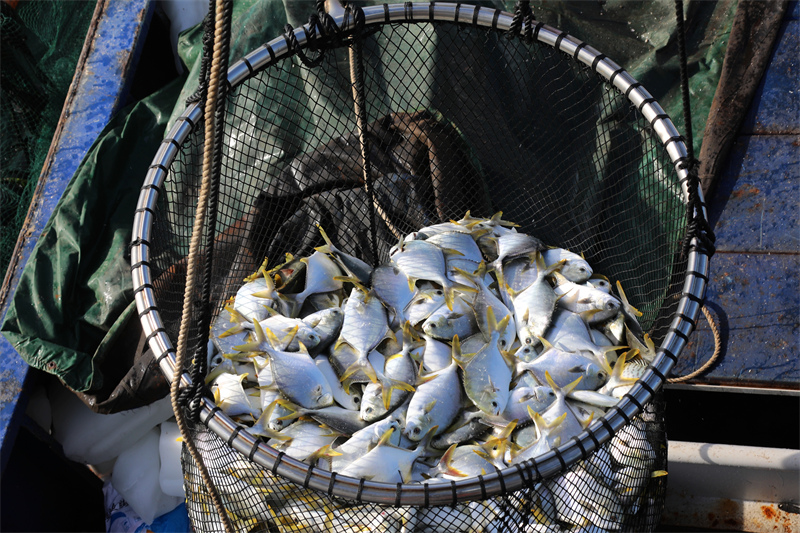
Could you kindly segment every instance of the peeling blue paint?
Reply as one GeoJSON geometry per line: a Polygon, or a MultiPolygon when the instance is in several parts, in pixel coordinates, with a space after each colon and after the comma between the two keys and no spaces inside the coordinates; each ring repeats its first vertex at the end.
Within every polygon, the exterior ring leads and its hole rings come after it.
{"type": "MultiPolygon", "coordinates": [[[[112,116],[127,102],[133,72],[156,4],[147,0],[131,0],[124,2],[107,0],[97,26],[97,31],[73,100],[69,107],[63,129],[50,166],[41,179],[33,200],[36,207],[29,215],[21,234],[25,236],[19,258],[9,282],[9,296],[3,304],[0,321],[4,318],[23,269],[44,227],[77,168],[100,132],[112,116]]],[[[4,468],[18,429],[19,421],[27,403],[23,392],[31,377],[31,370],[6,339],[0,336],[0,450],[0,472],[4,468]]]]}

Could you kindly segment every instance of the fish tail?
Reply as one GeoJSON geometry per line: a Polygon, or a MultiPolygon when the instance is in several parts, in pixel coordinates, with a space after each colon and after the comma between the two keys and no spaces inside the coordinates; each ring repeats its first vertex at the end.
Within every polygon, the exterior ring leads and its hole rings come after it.
{"type": "Polygon", "coordinates": [[[380,380],[382,388],[382,393],[384,408],[388,411],[391,404],[391,395],[394,390],[399,390],[409,392],[414,392],[416,387],[402,381],[386,377],[380,380]]]}
{"type": "Polygon", "coordinates": [[[444,287],[443,286],[444,296],[445,302],[449,310],[453,311],[453,305],[456,294],[456,292],[469,293],[476,293],[479,291],[474,287],[458,283],[451,283],[444,287]]]}
{"type": "Polygon", "coordinates": [[[332,449],[332,444],[328,444],[315,451],[310,455],[308,456],[306,460],[309,464],[314,465],[321,459],[331,459],[334,457],[343,455],[342,453],[332,449]]]}
{"type": "MultiPolygon", "coordinates": [[[[375,383],[379,382],[374,368],[365,355],[364,357],[360,357],[344,371],[340,379],[344,386],[348,379],[359,371],[361,371],[369,378],[371,382],[375,383]]],[[[352,383],[352,379],[348,384],[352,383]]],[[[346,388],[344,392],[348,392],[346,388]]]]}

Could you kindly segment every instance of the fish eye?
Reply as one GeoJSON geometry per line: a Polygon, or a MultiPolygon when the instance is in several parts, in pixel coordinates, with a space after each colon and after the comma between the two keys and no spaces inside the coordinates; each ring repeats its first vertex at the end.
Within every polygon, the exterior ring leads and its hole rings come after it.
{"type": "Polygon", "coordinates": [[[583,273],[587,272],[586,271],[586,268],[582,266],[580,268],[579,266],[579,271],[583,273]]]}
{"type": "Polygon", "coordinates": [[[443,295],[443,291],[439,290],[437,290],[436,293],[437,296],[439,296],[443,295]]]}
{"type": "Polygon", "coordinates": [[[373,412],[373,408],[371,407],[367,407],[365,410],[366,413],[371,413],[373,412]]]}
{"type": "Polygon", "coordinates": [[[552,391],[551,390],[548,394],[550,395],[548,396],[554,397],[555,395],[556,394],[552,391]]]}
{"type": "Polygon", "coordinates": [[[525,340],[525,343],[529,345],[532,344],[532,339],[531,337],[527,337],[525,340]]]}
{"type": "Polygon", "coordinates": [[[356,404],[360,403],[361,400],[360,397],[356,396],[353,397],[353,402],[356,404]]]}
{"type": "Polygon", "coordinates": [[[607,307],[607,309],[612,310],[616,308],[616,304],[613,302],[608,302],[607,307]]]}
{"type": "Polygon", "coordinates": [[[414,435],[418,435],[421,431],[422,430],[418,427],[414,427],[416,428],[413,428],[412,432],[414,435]]]}
{"type": "Polygon", "coordinates": [[[604,379],[606,378],[606,374],[603,372],[598,372],[598,376],[600,379],[604,379]]]}
{"type": "Polygon", "coordinates": [[[502,339],[500,341],[500,346],[501,346],[505,347],[506,345],[506,341],[502,339]]]}
{"type": "Polygon", "coordinates": [[[497,408],[498,406],[497,402],[496,401],[492,401],[491,404],[493,408],[497,408]]]}

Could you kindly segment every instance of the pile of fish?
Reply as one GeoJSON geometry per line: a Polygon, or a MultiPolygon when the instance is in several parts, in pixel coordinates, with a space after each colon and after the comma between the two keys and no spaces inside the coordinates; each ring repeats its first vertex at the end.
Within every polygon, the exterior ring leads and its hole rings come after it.
{"type": "MultiPolygon", "coordinates": [[[[290,457],[348,476],[386,483],[447,483],[495,471],[532,459],[578,435],[629,390],[655,356],[654,344],[637,323],[638,311],[628,303],[621,286],[596,273],[582,257],[562,248],[551,248],[498,215],[477,219],[468,213],[463,219],[425,227],[404,237],[390,251],[389,263],[374,268],[337,248],[320,227],[325,244],[308,257],[292,258],[268,271],[265,265],[246,281],[213,324],[209,344],[209,384],[220,409],[290,457]]],[[[625,426],[609,447],[597,451],[578,468],[535,487],[534,509],[510,520],[524,531],[586,531],[620,530],[624,516],[636,512],[649,479],[665,473],[655,469],[656,453],[641,422],[625,426]]],[[[402,518],[404,531],[492,531],[493,520],[507,522],[514,509],[497,509],[490,502],[474,502],[450,509],[460,519],[443,520],[430,510],[402,518]]],[[[357,523],[335,511],[322,513],[323,530],[347,524],[347,531],[394,530],[385,521],[397,520],[384,510],[377,516],[362,516],[357,523]]],[[[303,506],[302,498],[284,504],[303,506]]]]}

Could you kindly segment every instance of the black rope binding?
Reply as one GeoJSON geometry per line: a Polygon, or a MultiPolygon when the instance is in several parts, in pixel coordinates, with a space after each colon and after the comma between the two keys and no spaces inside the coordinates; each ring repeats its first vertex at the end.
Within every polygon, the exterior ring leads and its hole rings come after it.
{"type": "Polygon", "coordinates": [[[210,67],[213,50],[213,44],[215,29],[215,0],[209,0],[209,6],[208,11],[203,21],[203,25],[202,54],[199,77],[199,84],[197,90],[186,99],[186,106],[198,102],[204,102],[207,94],[208,85],[210,77],[210,67]]]}
{"type": "Polygon", "coordinates": [[[715,235],[707,219],[703,214],[703,204],[700,199],[699,192],[700,183],[699,174],[699,161],[694,158],[691,110],[686,47],[685,42],[685,27],[683,13],[683,0],[675,0],[676,14],[677,37],[680,65],[681,90],[688,162],[681,162],[677,167],[688,171],[687,229],[682,246],[681,257],[686,259],[693,238],[697,239],[698,245],[696,250],[710,257],[715,253],[715,235]]]}
{"type": "MultiPolygon", "coordinates": [[[[218,206],[219,186],[222,163],[222,150],[224,135],[225,104],[230,84],[221,83],[214,115],[215,119],[214,140],[215,149],[212,158],[211,179],[208,203],[208,211],[204,237],[206,245],[203,260],[202,282],[200,294],[194,302],[197,334],[190,374],[192,385],[180,391],[178,398],[179,403],[186,408],[188,418],[194,422],[199,421],[200,411],[203,405],[202,398],[209,393],[204,382],[208,371],[207,349],[208,333],[213,312],[211,301],[212,289],[211,285],[218,206]]],[[[230,0],[224,3],[223,24],[221,31],[221,54],[220,71],[227,74],[230,47],[232,8],[234,3],[230,0]]],[[[208,90],[206,81],[204,90],[208,90]]],[[[208,34],[204,36],[204,43],[208,34]]]]}
{"type": "Polygon", "coordinates": [[[507,38],[511,39],[519,35],[521,31],[526,42],[532,41],[532,29],[533,13],[530,4],[530,0],[518,0],[515,5],[512,22],[506,34],[507,38]]]}

